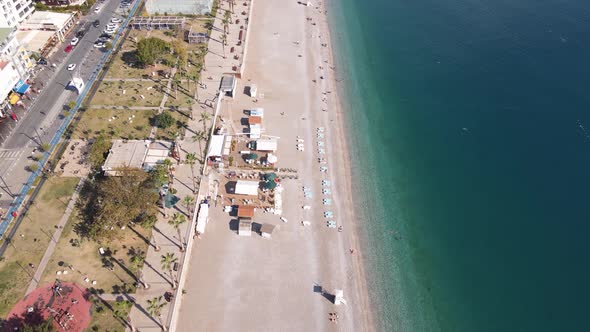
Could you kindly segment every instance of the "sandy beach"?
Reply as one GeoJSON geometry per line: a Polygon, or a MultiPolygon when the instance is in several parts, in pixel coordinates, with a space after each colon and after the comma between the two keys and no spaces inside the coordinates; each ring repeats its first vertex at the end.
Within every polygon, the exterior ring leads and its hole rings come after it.
{"type": "MultiPolygon", "coordinates": [[[[211,206],[210,219],[205,235],[195,241],[179,313],[177,331],[318,331],[323,330],[374,331],[361,255],[355,229],[363,225],[354,218],[344,121],[340,110],[326,18],[322,2],[308,7],[296,1],[255,0],[250,25],[245,72],[239,81],[235,98],[224,99],[220,115],[229,134],[243,133],[245,111],[259,106],[265,109],[263,128],[264,135],[279,137],[277,168],[296,168],[298,179],[283,180],[283,215],[289,222],[282,222],[278,216],[256,209],[254,222],[278,225],[270,240],[256,234],[246,238],[237,235],[235,217],[223,212],[223,201],[211,206]],[[336,289],[343,289],[346,305],[335,306],[324,293],[333,294],[336,289]],[[255,83],[259,89],[257,100],[245,94],[243,89],[255,83]],[[342,231],[325,226],[327,219],[335,220],[342,231]],[[330,195],[323,192],[322,179],[330,182],[330,195]],[[303,186],[309,188],[314,197],[304,198],[303,186]],[[298,138],[303,140],[305,151],[297,151],[298,138]],[[338,313],[337,322],[330,321],[330,313],[338,313]],[[333,211],[333,218],[324,218],[324,211],[333,211]],[[323,205],[324,198],[331,199],[331,205],[323,205]],[[302,220],[310,221],[311,226],[302,226],[302,220]],[[318,164],[318,158],[325,158],[326,164],[318,164]],[[320,167],[328,167],[325,173],[320,167]],[[319,127],[323,136],[318,136],[319,127]],[[307,204],[311,209],[303,210],[307,204]]],[[[224,176],[213,169],[209,175],[209,182],[224,176]]]]}

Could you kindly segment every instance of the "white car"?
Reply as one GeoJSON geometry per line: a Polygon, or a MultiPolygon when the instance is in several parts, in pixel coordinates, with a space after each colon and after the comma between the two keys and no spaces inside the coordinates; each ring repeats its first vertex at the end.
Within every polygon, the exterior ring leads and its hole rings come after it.
{"type": "Polygon", "coordinates": [[[122,19],[118,18],[112,18],[111,21],[113,23],[121,23],[122,21],[122,19]]]}
{"type": "Polygon", "coordinates": [[[117,30],[107,29],[103,31],[103,33],[111,35],[115,33],[116,31],[117,30]]]}
{"type": "Polygon", "coordinates": [[[94,13],[99,13],[100,12],[102,8],[99,6],[94,9],[94,13]]]}
{"type": "Polygon", "coordinates": [[[68,71],[72,71],[76,68],[76,64],[69,64],[67,67],[67,69],[68,71]]]}
{"type": "Polygon", "coordinates": [[[101,42],[98,42],[94,44],[94,47],[97,48],[101,48],[105,47],[105,43],[101,42]]]}
{"type": "Polygon", "coordinates": [[[106,27],[107,30],[115,30],[120,26],[117,24],[108,24],[106,27]]]}
{"type": "Polygon", "coordinates": [[[79,42],[79,38],[75,37],[77,38],[74,38],[72,39],[70,44],[73,46],[76,46],[79,42]]]}

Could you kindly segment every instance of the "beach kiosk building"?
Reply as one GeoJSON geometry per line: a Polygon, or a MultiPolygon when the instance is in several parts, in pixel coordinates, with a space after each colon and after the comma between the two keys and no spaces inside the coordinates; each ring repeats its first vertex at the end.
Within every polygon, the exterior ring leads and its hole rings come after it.
{"type": "Polygon", "coordinates": [[[257,196],[258,194],[259,183],[258,181],[254,181],[238,180],[236,184],[234,193],[238,195],[246,195],[257,196]]]}
{"type": "Polygon", "coordinates": [[[267,238],[270,239],[276,227],[275,225],[264,223],[261,227],[260,232],[261,230],[261,235],[263,238],[267,238]]]}

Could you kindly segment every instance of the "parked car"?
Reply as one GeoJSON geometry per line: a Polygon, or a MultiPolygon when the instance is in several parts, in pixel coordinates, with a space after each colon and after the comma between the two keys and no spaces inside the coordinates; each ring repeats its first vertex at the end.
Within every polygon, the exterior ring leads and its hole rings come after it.
{"type": "Polygon", "coordinates": [[[101,48],[105,47],[105,43],[98,41],[94,44],[95,49],[96,48],[101,48]]]}
{"type": "Polygon", "coordinates": [[[78,44],[80,40],[80,39],[76,37],[72,39],[70,43],[70,45],[74,46],[78,44]]]}
{"type": "Polygon", "coordinates": [[[102,8],[99,6],[94,9],[94,13],[99,13],[100,12],[102,8]]]}
{"type": "Polygon", "coordinates": [[[93,24],[94,27],[98,27],[100,24],[100,19],[99,21],[98,19],[94,21],[93,24]]]}
{"type": "Polygon", "coordinates": [[[111,21],[113,23],[121,23],[122,21],[122,19],[118,18],[112,18],[111,21]]]}
{"type": "Polygon", "coordinates": [[[46,59],[42,58],[40,58],[37,63],[41,65],[47,65],[47,63],[46,59]]]}
{"type": "Polygon", "coordinates": [[[68,45],[64,50],[66,53],[70,53],[72,51],[73,47],[72,45],[68,45]]]}
{"type": "Polygon", "coordinates": [[[76,64],[69,64],[67,67],[67,69],[68,71],[72,71],[76,68],[76,64]]]}
{"type": "Polygon", "coordinates": [[[98,37],[102,38],[106,38],[109,39],[113,37],[109,34],[105,33],[102,34],[98,37]]]}

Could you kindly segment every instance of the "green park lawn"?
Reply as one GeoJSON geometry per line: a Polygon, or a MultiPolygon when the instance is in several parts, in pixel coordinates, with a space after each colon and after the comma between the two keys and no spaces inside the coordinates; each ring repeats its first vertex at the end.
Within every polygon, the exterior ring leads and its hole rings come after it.
{"type": "Polygon", "coordinates": [[[154,110],[128,110],[112,109],[89,109],[84,112],[80,121],[77,125],[72,136],[74,138],[94,138],[102,133],[108,137],[115,139],[148,139],[151,128],[150,119],[158,112],[154,110]],[[111,119],[114,115],[116,119],[111,119]],[[130,116],[133,119],[129,120],[130,116]]]}
{"type": "Polygon", "coordinates": [[[98,243],[88,240],[82,240],[74,230],[75,224],[79,222],[78,216],[74,210],[64,229],[55,251],[48,264],[44,274],[41,278],[42,282],[50,282],[57,278],[64,281],[75,282],[88,287],[92,287],[100,293],[133,293],[135,289],[135,275],[137,271],[130,262],[129,252],[131,248],[147,251],[148,245],[145,240],[150,238],[151,232],[140,227],[128,228],[121,230],[121,238],[110,242],[98,243]],[[100,246],[106,251],[110,251],[113,260],[99,253],[100,246]],[[64,270],[68,271],[68,275],[62,274],[64,270]],[[59,276],[57,271],[63,271],[59,276]],[[108,269],[110,265],[114,269],[108,269]],[[96,284],[91,283],[96,280],[96,284]],[[88,278],[88,282],[84,279],[88,278]]]}
{"type": "Polygon", "coordinates": [[[96,94],[92,97],[91,105],[126,106],[130,107],[135,106],[159,107],[163,96],[162,90],[166,88],[166,82],[142,81],[103,81],[98,88],[96,94]]]}
{"type": "Polygon", "coordinates": [[[14,238],[4,254],[0,263],[0,317],[5,317],[13,306],[17,302],[23,297],[35,271],[28,264],[38,265],[53,235],[80,178],[64,177],[55,177],[47,180],[43,185],[37,197],[26,214],[14,238]]]}

